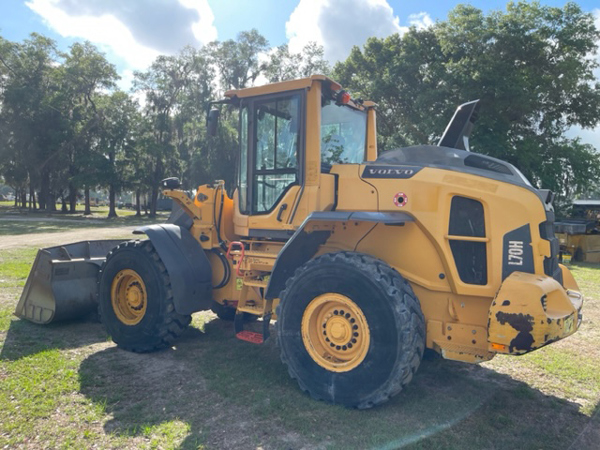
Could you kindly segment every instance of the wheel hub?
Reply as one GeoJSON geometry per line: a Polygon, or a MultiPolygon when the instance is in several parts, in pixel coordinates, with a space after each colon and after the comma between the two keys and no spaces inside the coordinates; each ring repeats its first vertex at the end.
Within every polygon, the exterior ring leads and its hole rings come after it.
{"type": "Polygon", "coordinates": [[[135,325],[141,321],[144,317],[147,305],[147,299],[146,288],[142,278],[137,272],[131,269],[124,269],[117,273],[113,280],[111,287],[111,301],[114,313],[121,322],[127,325],[135,325]]]}
{"type": "Polygon", "coordinates": [[[335,343],[344,342],[350,334],[350,327],[348,322],[342,319],[334,318],[328,321],[326,329],[330,330],[327,334],[331,336],[331,338],[335,343]]]}
{"type": "Polygon", "coordinates": [[[135,283],[127,287],[127,300],[128,304],[131,308],[139,310],[143,304],[143,297],[144,293],[139,284],[135,283]]]}
{"type": "Polygon", "coordinates": [[[304,344],[311,357],[320,365],[330,371],[341,372],[352,370],[362,362],[368,351],[370,340],[370,334],[366,319],[360,307],[349,298],[337,293],[328,293],[317,297],[310,302],[303,315],[302,322],[302,335],[304,344]]]}

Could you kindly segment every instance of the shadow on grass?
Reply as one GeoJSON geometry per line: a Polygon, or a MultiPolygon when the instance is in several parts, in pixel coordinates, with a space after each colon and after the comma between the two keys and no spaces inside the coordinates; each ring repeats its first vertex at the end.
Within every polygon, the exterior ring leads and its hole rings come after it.
{"type": "Polygon", "coordinates": [[[180,448],[196,448],[200,443],[210,448],[245,448],[261,446],[265,448],[364,448],[393,449],[403,447],[426,449],[450,448],[465,449],[471,448],[520,449],[530,448],[565,449],[572,445],[579,449],[597,443],[597,420],[590,426],[590,418],[580,413],[578,405],[553,396],[545,395],[526,384],[482,367],[440,360],[424,361],[415,378],[405,390],[385,405],[366,411],[351,410],[315,401],[300,391],[279,360],[278,351],[272,339],[261,347],[236,340],[230,323],[214,320],[206,325],[204,334],[191,327],[173,349],[151,354],[132,354],[113,347],[91,355],[82,362],[79,373],[82,393],[96,403],[101,404],[112,417],[105,425],[105,432],[134,436],[148,434],[148,430],[175,421],[185,422],[190,428],[180,448]]]}
{"type": "Polygon", "coordinates": [[[56,349],[60,350],[64,349],[77,348],[107,340],[107,335],[94,314],[82,320],[67,321],[46,325],[38,325],[22,319],[11,321],[0,354],[0,359],[13,361],[36,354],[43,351],[56,349]]]}
{"type": "Polygon", "coordinates": [[[126,216],[108,219],[107,217],[89,219],[78,217],[46,217],[39,215],[28,216],[20,218],[19,217],[5,216],[0,221],[0,236],[32,234],[39,233],[52,233],[68,231],[73,229],[90,228],[106,228],[130,226],[138,226],[164,222],[168,216],[164,214],[160,214],[153,218],[146,216],[137,217],[135,216],[126,216]]]}
{"type": "MultiPolygon", "coordinates": [[[[80,221],[74,221],[73,226],[62,221],[46,221],[45,223],[41,217],[38,221],[26,220],[0,220],[0,236],[7,235],[20,235],[38,233],[49,233],[65,231],[75,227],[78,227],[91,226],[80,221]]],[[[101,225],[95,224],[93,225],[97,227],[101,225]]]]}

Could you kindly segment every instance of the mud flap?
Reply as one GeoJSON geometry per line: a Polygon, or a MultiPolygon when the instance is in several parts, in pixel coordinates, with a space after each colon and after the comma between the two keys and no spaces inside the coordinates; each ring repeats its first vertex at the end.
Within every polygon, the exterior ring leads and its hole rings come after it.
{"type": "Polygon", "coordinates": [[[15,316],[40,324],[47,324],[57,321],[81,317],[95,311],[97,307],[97,276],[100,267],[104,262],[109,251],[124,240],[101,240],[99,241],[87,241],[41,249],[38,252],[15,312],[15,316]]]}
{"type": "Polygon", "coordinates": [[[488,340],[490,344],[490,350],[500,353],[515,354],[523,354],[573,334],[578,328],[581,322],[581,310],[583,298],[579,291],[564,288],[553,278],[546,276],[513,271],[503,282],[489,310],[488,340]]]}

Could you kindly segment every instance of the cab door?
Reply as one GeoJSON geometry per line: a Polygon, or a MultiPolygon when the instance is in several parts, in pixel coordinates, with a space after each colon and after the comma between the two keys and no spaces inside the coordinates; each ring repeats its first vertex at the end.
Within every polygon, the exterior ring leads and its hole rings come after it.
{"type": "Polygon", "coordinates": [[[289,237],[292,226],[289,221],[300,190],[302,176],[304,145],[303,121],[305,104],[305,91],[301,90],[252,98],[242,100],[240,115],[240,160],[238,166],[238,185],[234,215],[235,233],[242,236],[259,237],[289,237]]]}

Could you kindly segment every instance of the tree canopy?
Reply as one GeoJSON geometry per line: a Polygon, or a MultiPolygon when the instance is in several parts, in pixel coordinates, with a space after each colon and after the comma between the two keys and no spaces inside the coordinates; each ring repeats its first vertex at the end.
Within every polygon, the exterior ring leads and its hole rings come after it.
{"type": "Polygon", "coordinates": [[[437,142],[456,107],[469,100],[481,99],[480,113],[471,142],[471,149],[514,163],[537,187],[550,188],[565,198],[588,190],[600,178],[600,160],[594,148],[564,134],[573,125],[590,128],[600,125],[600,84],[592,72],[599,66],[594,57],[600,37],[591,14],[583,12],[574,2],[558,8],[527,2],[510,3],[505,11],[495,11],[487,15],[473,6],[461,5],[450,12],[448,19],[425,29],[411,28],[403,37],[396,34],[384,39],[370,38],[363,48],[354,47],[348,59],[334,66],[334,78],[357,95],[373,100],[379,104],[379,139],[382,150],[405,145],[437,142]]]}
{"type": "MultiPolygon", "coordinates": [[[[225,90],[331,72],[321,46],[311,43],[295,54],[285,45],[273,48],[256,29],[240,33],[236,39],[213,42],[201,48],[186,47],[175,55],[160,55],[148,69],[135,73],[132,92],[118,91],[116,69],[97,48],[88,42],[73,44],[66,52],[59,51],[54,41],[36,33],[19,43],[0,38],[0,176],[17,191],[23,207],[28,197],[30,208],[54,209],[57,201],[62,201],[63,210],[73,210],[82,191],[89,209],[89,191],[99,188],[109,191],[110,215],[116,215],[115,198],[123,190],[150,195],[150,213],[155,214],[160,180],[177,174],[186,188],[224,178],[230,187],[238,155],[237,118],[225,105],[218,136],[206,136],[205,116],[209,102],[220,98],[225,90]]],[[[370,38],[362,48],[354,47],[348,59],[336,64],[331,75],[355,96],[377,102],[379,151],[415,144],[436,143],[458,104],[480,98],[480,114],[471,142],[472,150],[513,162],[537,187],[553,189],[565,200],[596,186],[600,178],[600,158],[595,148],[565,134],[572,127],[592,128],[600,125],[600,83],[593,74],[599,63],[595,56],[600,35],[592,16],[571,2],[560,8],[526,2],[509,3],[503,11],[484,12],[470,5],[458,5],[443,22],[383,38],[370,38]]]]}
{"type": "Polygon", "coordinates": [[[84,190],[88,212],[90,188],[108,189],[110,202],[110,216],[116,216],[115,196],[124,189],[135,191],[138,199],[141,193],[150,193],[150,215],[155,214],[161,179],[171,175],[179,175],[188,189],[220,178],[232,183],[231,166],[237,163],[237,119],[226,112],[219,135],[210,139],[204,131],[207,102],[218,99],[226,89],[252,86],[260,76],[276,81],[330,71],[321,47],[311,44],[299,54],[291,54],[285,45],[268,51],[268,41],[254,29],[239,34],[238,39],[212,43],[200,49],[185,47],[177,55],[160,55],[147,70],[135,73],[132,93],[125,93],[115,88],[118,77],[115,67],[89,42],[73,44],[67,53],[58,51],[54,40],[35,34],[21,43],[10,42],[0,37],[0,172],[5,182],[17,190],[23,207],[28,196],[30,209],[54,210],[57,200],[62,200],[64,211],[74,211],[79,192],[84,190]]]}

